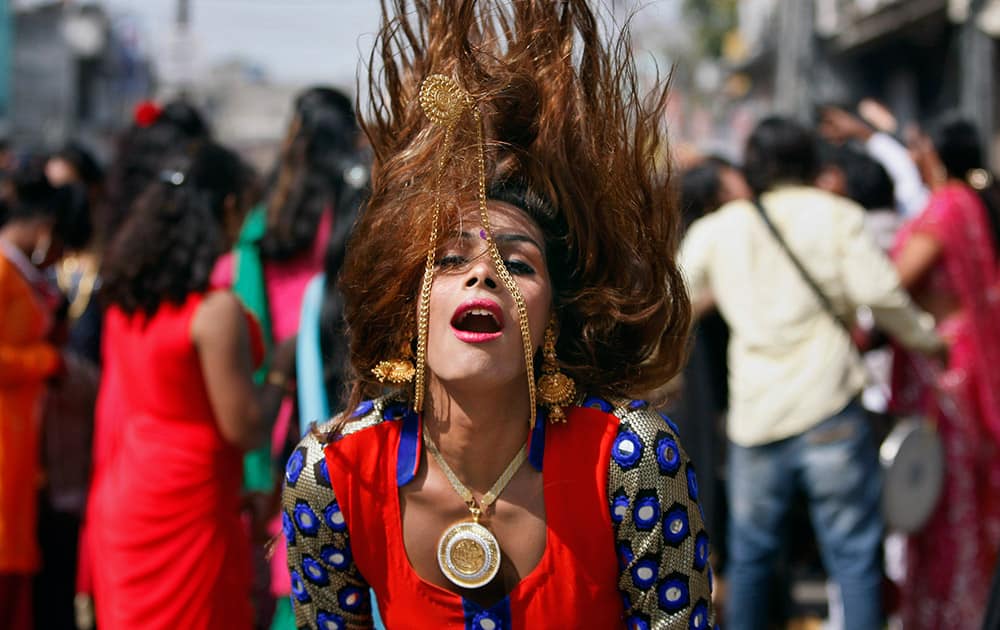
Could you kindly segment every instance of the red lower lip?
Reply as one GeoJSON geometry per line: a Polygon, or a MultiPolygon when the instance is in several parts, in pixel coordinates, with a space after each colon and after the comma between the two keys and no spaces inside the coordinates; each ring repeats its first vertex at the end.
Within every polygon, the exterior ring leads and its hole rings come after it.
{"type": "Polygon", "coordinates": [[[498,338],[503,335],[502,331],[492,332],[488,333],[484,332],[477,332],[465,331],[452,327],[453,332],[459,340],[469,343],[484,343],[498,338]]]}

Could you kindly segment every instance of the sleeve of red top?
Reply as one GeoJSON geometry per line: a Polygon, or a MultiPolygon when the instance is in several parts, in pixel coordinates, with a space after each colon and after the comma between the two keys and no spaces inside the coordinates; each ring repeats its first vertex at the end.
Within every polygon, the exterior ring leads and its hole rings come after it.
{"type": "Polygon", "coordinates": [[[683,630],[713,627],[712,578],[709,563],[709,543],[698,498],[697,480],[691,462],[682,448],[674,425],[643,402],[637,401],[616,408],[614,413],[621,420],[609,464],[608,497],[621,569],[618,586],[626,605],[626,627],[644,627],[653,630],[683,630]]]}
{"type": "Polygon", "coordinates": [[[354,562],[350,546],[350,536],[329,479],[323,445],[314,433],[308,433],[286,464],[282,501],[282,519],[292,591],[291,599],[295,613],[296,627],[315,629],[334,627],[354,630],[373,628],[369,587],[354,562]]]}

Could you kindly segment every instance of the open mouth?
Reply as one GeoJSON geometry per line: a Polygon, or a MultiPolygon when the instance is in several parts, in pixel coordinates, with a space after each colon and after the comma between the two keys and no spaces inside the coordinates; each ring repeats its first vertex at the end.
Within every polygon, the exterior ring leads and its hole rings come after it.
{"type": "Polygon", "coordinates": [[[503,315],[498,304],[488,300],[477,300],[462,304],[455,312],[451,321],[451,326],[460,339],[467,341],[484,341],[495,338],[501,334],[503,329],[503,315]]]}
{"type": "Polygon", "coordinates": [[[465,312],[453,325],[457,330],[468,332],[485,333],[492,333],[499,332],[501,328],[499,323],[493,314],[483,309],[474,309],[465,312]]]}

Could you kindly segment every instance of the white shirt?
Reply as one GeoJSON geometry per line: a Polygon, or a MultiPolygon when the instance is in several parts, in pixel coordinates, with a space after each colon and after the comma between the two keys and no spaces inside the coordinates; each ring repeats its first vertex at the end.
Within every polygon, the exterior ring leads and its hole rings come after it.
{"type": "Polygon", "coordinates": [[[895,201],[900,212],[907,217],[915,217],[926,207],[929,197],[929,193],[907,149],[894,138],[886,133],[876,132],[865,143],[866,149],[870,156],[883,166],[893,182],[895,201]]]}
{"type": "MultiPolygon", "coordinates": [[[[694,223],[681,245],[680,264],[687,277],[693,302],[711,295],[732,330],[728,354],[730,393],[728,433],[731,441],[744,446],[763,444],[800,434],[843,408],[865,385],[865,371],[848,335],[823,307],[749,201],[734,201],[694,223]]],[[[843,318],[851,319],[856,306],[869,306],[878,324],[905,345],[921,351],[941,347],[930,316],[916,309],[900,286],[894,267],[865,230],[863,210],[853,202],[810,187],[783,187],[762,196],[762,201],[779,232],[843,318]]]]}

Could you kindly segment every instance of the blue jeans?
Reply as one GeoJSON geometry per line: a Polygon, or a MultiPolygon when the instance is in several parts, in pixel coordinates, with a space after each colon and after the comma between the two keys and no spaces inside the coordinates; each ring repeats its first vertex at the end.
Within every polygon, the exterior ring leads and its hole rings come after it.
{"type": "Polygon", "coordinates": [[[796,533],[784,531],[783,522],[797,488],[802,490],[808,501],[809,511],[827,572],[840,586],[847,630],[876,630],[882,627],[880,551],[883,527],[880,511],[881,474],[876,448],[863,408],[853,402],[836,415],[800,435],[769,444],[746,448],[730,443],[728,488],[730,513],[729,522],[728,598],[726,604],[726,630],[761,629],[768,627],[768,606],[773,567],[786,536],[796,533]]]}

